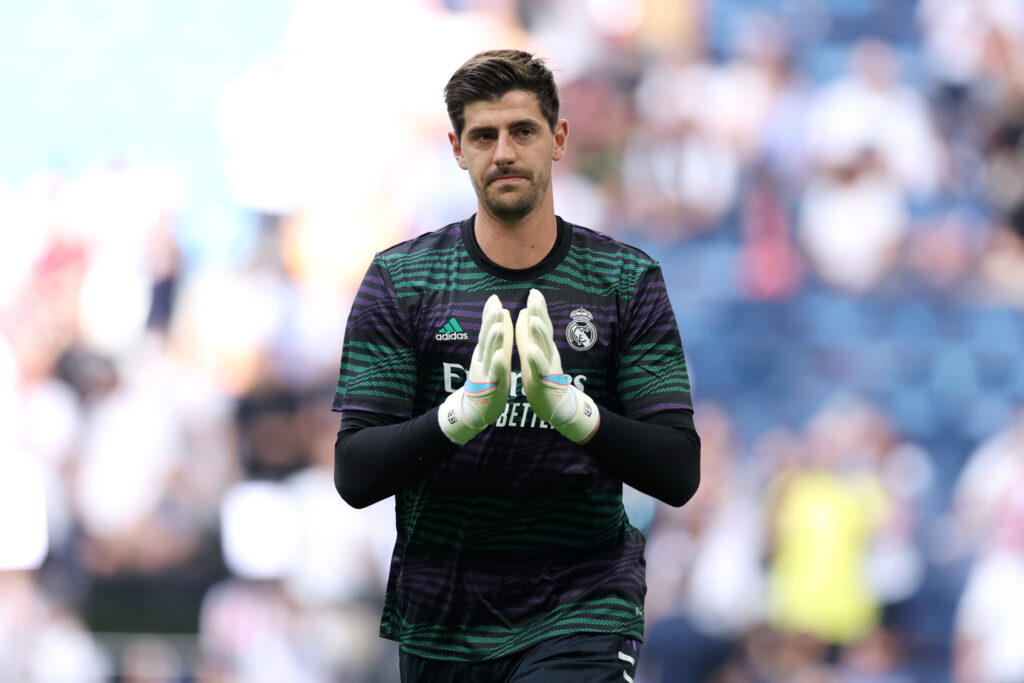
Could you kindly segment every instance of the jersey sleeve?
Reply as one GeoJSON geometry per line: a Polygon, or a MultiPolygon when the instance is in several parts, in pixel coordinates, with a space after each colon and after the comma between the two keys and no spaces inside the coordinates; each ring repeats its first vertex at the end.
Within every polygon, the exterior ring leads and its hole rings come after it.
{"type": "Polygon", "coordinates": [[[617,388],[626,417],[640,418],[665,411],[676,410],[693,411],[688,370],[677,323],[671,306],[660,266],[654,262],[642,275],[626,310],[621,331],[621,345],[617,364],[616,377],[617,388]]]}
{"type": "Polygon", "coordinates": [[[417,357],[410,335],[411,326],[398,307],[391,278],[378,255],[370,265],[358,290],[347,321],[337,388],[332,407],[334,411],[362,410],[406,419],[412,416],[417,374],[417,357]]]}

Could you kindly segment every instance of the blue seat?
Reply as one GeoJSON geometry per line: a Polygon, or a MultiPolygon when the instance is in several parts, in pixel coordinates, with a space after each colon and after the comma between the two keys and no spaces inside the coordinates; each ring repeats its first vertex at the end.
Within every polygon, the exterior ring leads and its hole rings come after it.
{"type": "Polygon", "coordinates": [[[937,434],[939,429],[939,422],[931,394],[924,388],[903,388],[894,392],[886,403],[891,415],[903,433],[913,440],[919,442],[925,441],[937,434]]]}
{"type": "Polygon", "coordinates": [[[978,375],[973,352],[970,346],[963,344],[947,344],[939,347],[935,359],[930,384],[931,390],[939,397],[957,397],[957,403],[962,403],[970,400],[978,393],[979,387],[978,375]]]}
{"type": "Polygon", "coordinates": [[[1018,355],[1024,346],[1024,314],[1017,310],[1003,307],[980,307],[972,310],[967,322],[966,336],[976,348],[1010,352],[1018,355]]]}
{"type": "Polygon", "coordinates": [[[886,327],[888,332],[893,338],[905,341],[934,341],[941,338],[940,326],[936,312],[931,303],[923,300],[905,300],[891,305],[886,314],[886,327]]]}
{"type": "Polygon", "coordinates": [[[802,311],[809,341],[831,345],[841,345],[856,344],[863,341],[869,328],[869,322],[867,314],[867,307],[864,301],[848,295],[824,291],[808,293],[802,301],[802,311]]]}

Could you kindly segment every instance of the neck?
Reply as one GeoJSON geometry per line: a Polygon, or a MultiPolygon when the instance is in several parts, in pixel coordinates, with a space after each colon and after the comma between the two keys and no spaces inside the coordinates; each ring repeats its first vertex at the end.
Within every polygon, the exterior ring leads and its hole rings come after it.
{"type": "Polygon", "coordinates": [[[534,266],[547,256],[557,241],[557,222],[552,205],[545,201],[545,206],[539,207],[526,217],[513,221],[504,221],[489,214],[479,206],[474,226],[474,232],[478,245],[488,259],[500,266],[511,269],[524,269],[534,266]]]}

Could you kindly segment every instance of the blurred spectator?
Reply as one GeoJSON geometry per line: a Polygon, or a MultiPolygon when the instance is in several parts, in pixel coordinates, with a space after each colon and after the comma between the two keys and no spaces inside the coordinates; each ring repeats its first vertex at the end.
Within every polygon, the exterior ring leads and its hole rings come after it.
{"type": "Polygon", "coordinates": [[[995,216],[995,225],[980,260],[980,282],[984,296],[990,299],[1024,307],[1024,219],[1024,146],[1024,104],[1019,100],[1012,106],[999,108],[993,115],[992,128],[983,160],[982,187],[995,216]]]}
{"type": "Polygon", "coordinates": [[[315,459],[311,466],[288,477],[283,483],[294,501],[300,522],[298,554],[285,575],[285,587],[294,600],[313,611],[322,607],[369,601],[374,604],[385,588],[394,542],[389,532],[394,526],[394,509],[386,501],[357,512],[343,503],[338,496],[334,481],[333,445],[337,429],[333,415],[323,413],[318,404],[309,404],[304,411],[306,432],[314,437],[315,459]]]}
{"type": "Polygon", "coordinates": [[[954,515],[956,538],[968,552],[976,552],[989,548],[1003,531],[1007,506],[1024,476],[1024,410],[1018,410],[1005,427],[988,438],[969,455],[958,478],[952,494],[952,511],[954,515]]]}
{"type": "Polygon", "coordinates": [[[206,550],[218,500],[224,485],[236,472],[228,446],[232,443],[224,432],[225,405],[200,385],[190,385],[156,346],[122,375],[116,370],[98,377],[101,384],[86,385],[85,424],[80,453],[74,465],[71,490],[75,516],[81,527],[78,549],[89,570],[103,576],[123,572],[159,573],[186,563],[206,550]]]}
{"type": "Polygon", "coordinates": [[[698,406],[694,417],[702,438],[702,485],[692,501],[681,510],[659,505],[647,548],[648,579],[647,616],[650,623],[639,673],[651,680],[663,682],[702,681],[722,666],[740,635],[765,619],[761,556],[763,543],[754,490],[756,483],[740,465],[737,436],[730,416],[718,405],[707,403],[698,406]]]}
{"type": "Polygon", "coordinates": [[[877,628],[859,641],[848,647],[844,652],[839,663],[839,680],[843,683],[913,683],[916,679],[907,669],[905,662],[907,657],[905,649],[898,636],[884,628],[877,628]]]}
{"type": "Polygon", "coordinates": [[[1019,234],[1024,233],[1019,224],[1017,213],[1024,204],[1024,180],[1021,173],[1024,168],[1024,152],[1021,145],[1024,140],[1024,104],[1016,103],[1016,106],[997,108],[993,112],[992,128],[985,151],[982,181],[986,199],[999,215],[1007,217],[1011,227],[1019,234]]]}
{"type": "Polygon", "coordinates": [[[213,587],[204,598],[199,626],[201,653],[200,675],[211,680],[258,682],[291,681],[302,683],[326,680],[325,662],[304,656],[306,644],[302,637],[299,611],[294,610],[276,581],[252,581],[230,578],[213,587]]]}
{"type": "Polygon", "coordinates": [[[79,616],[47,595],[30,572],[0,572],[0,680],[21,681],[66,681],[78,683],[97,683],[107,680],[112,665],[79,616]]]}
{"type": "Polygon", "coordinates": [[[121,683],[176,683],[186,677],[188,670],[181,654],[164,640],[154,636],[141,636],[131,638],[123,647],[120,660],[121,683]]]}
{"type": "Polygon", "coordinates": [[[815,163],[823,169],[845,168],[868,156],[874,157],[880,173],[892,179],[901,191],[922,194],[934,191],[943,174],[944,154],[935,132],[926,101],[921,94],[902,79],[899,62],[891,47],[878,40],[863,40],[852,46],[849,55],[849,70],[845,75],[821,87],[811,100],[808,120],[807,143],[815,163]]]}
{"type": "Polygon", "coordinates": [[[961,207],[933,217],[919,219],[908,233],[901,265],[920,283],[924,285],[925,292],[939,290],[956,293],[977,290],[976,273],[978,261],[988,240],[987,229],[969,209],[961,207]]]}
{"type": "Polygon", "coordinates": [[[795,296],[803,284],[803,260],[792,240],[792,229],[788,208],[785,204],[781,185],[770,169],[759,165],[753,171],[749,186],[740,205],[740,228],[743,241],[738,257],[737,278],[743,286],[746,298],[757,301],[785,300],[795,296]]]}
{"type": "Polygon", "coordinates": [[[1017,0],[921,0],[918,5],[918,14],[923,32],[922,48],[933,72],[948,87],[984,90],[1000,84],[1012,85],[1020,92],[1020,61],[1021,37],[1024,33],[1024,4],[1017,0]]]}
{"type": "Polygon", "coordinates": [[[212,587],[204,597],[201,625],[205,667],[248,681],[282,679],[364,681],[386,661],[395,664],[387,644],[376,636],[382,595],[393,548],[394,508],[388,501],[357,512],[345,505],[337,495],[333,477],[333,443],[337,428],[334,416],[310,401],[295,410],[287,419],[296,425],[278,427],[279,437],[305,440],[313,461],[278,481],[245,481],[232,485],[224,495],[221,536],[228,568],[237,579],[227,579],[212,587]],[[253,615],[255,632],[234,633],[239,615],[253,615]],[[268,664],[267,638],[278,651],[268,664]]]}
{"type": "Polygon", "coordinates": [[[995,226],[984,251],[980,257],[979,272],[981,283],[981,291],[985,299],[997,304],[1002,303],[1011,304],[1019,310],[1024,310],[1024,238],[1018,230],[1004,224],[995,226]]]}
{"type": "Polygon", "coordinates": [[[816,276],[823,282],[856,294],[864,294],[881,284],[896,261],[906,235],[908,217],[902,193],[895,181],[884,172],[877,151],[866,149],[856,157],[832,165],[808,183],[801,201],[798,231],[798,239],[816,276]]]}
{"type": "MultiPolygon", "coordinates": [[[[958,681],[1005,683],[1024,681],[1024,650],[1021,646],[1020,633],[1024,632],[1024,616],[1014,606],[1024,604],[1024,472],[1018,464],[1014,471],[1005,473],[1008,477],[1003,483],[1003,490],[995,494],[992,504],[994,517],[988,538],[974,563],[958,605],[955,627],[954,672],[958,681]]],[[[1018,445],[1016,456],[1024,452],[1018,445]]]]}
{"type": "Polygon", "coordinates": [[[808,426],[805,462],[796,462],[792,470],[779,472],[768,485],[767,522],[769,529],[771,622],[783,631],[804,634],[829,645],[847,645],[863,637],[881,622],[881,601],[866,570],[871,546],[890,510],[891,501],[876,468],[870,442],[865,444],[873,415],[867,406],[839,399],[825,406],[808,426]]]}
{"type": "Polygon", "coordinates": [[[822,87],[811,101],[807,124],[807,145],[819,174],[808,181],[800,212],[800,240],[817,275],[827,283],[861,294],[879,285],[890,271],[902,248],[908,226],[907,198],[932,193],[943,177],[944,152],[936,136],[925,101],[919,93],[900,79],[898,63],[890,47],[878,41],[863,41],[852,47],[848,74],[822,87]]]}
{"type": "Polygon", "coordinates": [[[622,172],[626,218],[637,229],[660,239],[677,240],[713,229],[729,209],[738,191],[740,167],[738,153],[715,125],[724,114],[715,88],[724,77],[720,69],[694,55],[676,54],[647,68],[636,90],[636,109],[640,117],[630,134],[623,153],[622,172]]]}

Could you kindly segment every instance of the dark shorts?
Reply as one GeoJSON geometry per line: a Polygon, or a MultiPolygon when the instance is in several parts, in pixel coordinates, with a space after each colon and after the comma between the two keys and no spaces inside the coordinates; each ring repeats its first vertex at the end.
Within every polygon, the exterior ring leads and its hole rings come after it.
{"type": "Polygon", "coordinates": [[[400,651],[399,660],[402,683],[633,683],[641,643],[617,634],[583,633],[556,637],[542,641],[531,647],[502,658],[481,662],[447,662],[422,658],[400,651]]]}

